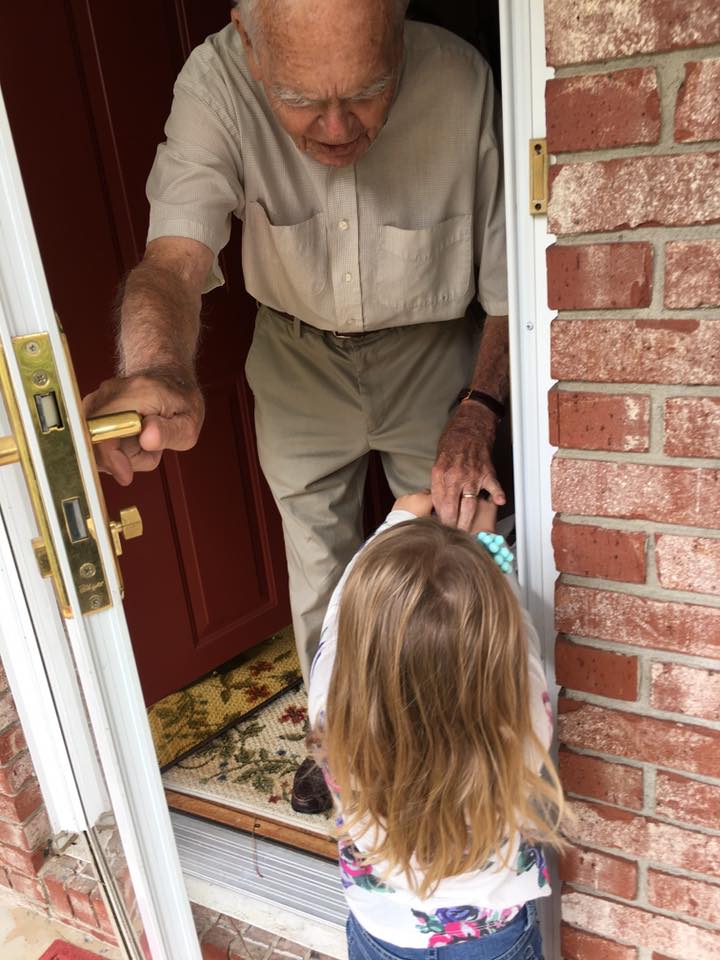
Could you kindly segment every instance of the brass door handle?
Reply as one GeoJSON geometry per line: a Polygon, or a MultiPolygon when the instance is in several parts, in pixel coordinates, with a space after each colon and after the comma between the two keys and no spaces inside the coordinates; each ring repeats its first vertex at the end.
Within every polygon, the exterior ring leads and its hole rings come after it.
{"type": "MultiPolygon", "coordinates": [[[[87,427],[91,442],[95,444],[111,439],[119,439],[137,435],[141,432],[142,424],[141,418],[134,410],[92,418],[87,419],[87,427]]],[[[20,455],[17,445],[13,436],[0,437],[0,466],[16,463],[20,461],[20,455]]]]}

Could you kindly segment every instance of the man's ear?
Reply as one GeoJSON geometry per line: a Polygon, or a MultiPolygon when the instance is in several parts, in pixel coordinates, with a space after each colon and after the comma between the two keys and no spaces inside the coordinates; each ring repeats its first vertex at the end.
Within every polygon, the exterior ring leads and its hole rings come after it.
{"type": "Polygon", "coordinates": [[[251,75],[255,81],[262,81],[262,72],[255,48],[248,33],[243,24],[241,14],[236,8],[231,11],[231,17],[233,24],[241,39],[245,50],[251,75]]]}

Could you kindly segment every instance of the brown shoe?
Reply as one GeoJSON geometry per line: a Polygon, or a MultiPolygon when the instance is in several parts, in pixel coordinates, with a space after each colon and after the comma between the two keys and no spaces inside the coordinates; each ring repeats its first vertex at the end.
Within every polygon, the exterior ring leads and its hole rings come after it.
{"type": "Polygon", "coordinates": [[[291,799],[291,807],[297,812],[307,814],[314,814],[327,811],[333,806],[332,798],[321,770],[311,757],[307,757],[296,771],[293,784],[291,799]]]}

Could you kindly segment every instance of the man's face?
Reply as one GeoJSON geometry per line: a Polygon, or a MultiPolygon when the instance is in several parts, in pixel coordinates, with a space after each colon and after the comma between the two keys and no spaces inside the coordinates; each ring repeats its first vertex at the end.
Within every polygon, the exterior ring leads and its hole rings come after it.
{"type": "Polygon", "coordinates": [[[245,37],[236,11],[233,18],[245,44],[254,78],[262,82],[269,102],[279,122],[300,150],[321,164],[337,167],[353,164],[363,156],[384,125],[396,88],[402,53],[402,39],[388,13],[388,0],[295,0],[287,5],[287,16],[264,17],[261,36],[252,45],[245,37]]]}

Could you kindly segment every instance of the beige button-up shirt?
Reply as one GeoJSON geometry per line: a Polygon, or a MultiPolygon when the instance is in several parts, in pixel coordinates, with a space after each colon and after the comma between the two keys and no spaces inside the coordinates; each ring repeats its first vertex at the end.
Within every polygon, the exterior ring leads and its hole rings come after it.
{"type": "Polygon", "coordinates": [[[462,317],[475,292],[488,315],[507,314],[504,207],[500,153],[493,123],[494,95],[490,69],[468,44],[438,27],[407,22],[404,61],[398,91],[382,132],[356,165],[340,168],[325,167],[300,152],[275,118],[261,86],[249,74],[242,43],[231,23],[193,51],[175,83],[173,106],[146,186],[151,207],[148,241],[163,236],[184,236],[205,243],[216,255],[205,290],[224,282],[216,257],[229,238],[233,214],[243,222],[242,261],[246,289],[257,300],[322,329],[352,332],[462,317]]]}

